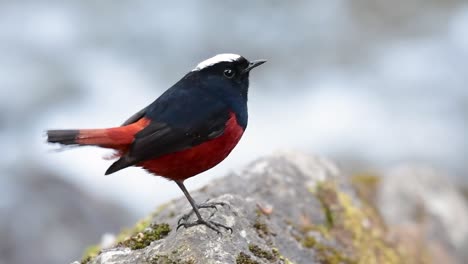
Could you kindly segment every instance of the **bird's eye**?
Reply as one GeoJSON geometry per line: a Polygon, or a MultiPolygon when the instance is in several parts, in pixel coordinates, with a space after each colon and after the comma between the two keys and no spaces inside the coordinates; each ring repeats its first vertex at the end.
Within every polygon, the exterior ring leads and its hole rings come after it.
{"type": "Polygon", "coordinates": [[[233,78],[235,75],[235,71],[229,68],[228,68],[224,70],[224,76],[228,78],[233,78]]]}

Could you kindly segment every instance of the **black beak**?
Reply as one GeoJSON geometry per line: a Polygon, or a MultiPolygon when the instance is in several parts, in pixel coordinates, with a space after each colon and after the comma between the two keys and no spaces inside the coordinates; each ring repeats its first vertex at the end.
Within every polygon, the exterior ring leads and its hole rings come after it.
{"type": "Polygon", "coordinates": [[[257,60],[250,62],[248,66],[242,73],[246,73],[253,69],[254,68],[261,65],[267,61],[265,60],[257,60]]]}

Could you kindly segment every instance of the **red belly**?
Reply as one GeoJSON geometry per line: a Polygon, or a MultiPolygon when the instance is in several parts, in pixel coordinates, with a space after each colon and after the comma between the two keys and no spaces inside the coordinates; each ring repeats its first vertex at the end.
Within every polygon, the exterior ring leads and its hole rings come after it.
{"type": "Polygon", "coordinates": [[[145,161],[137,164],[152,173],[173,180],[184,180],[207,170],[213,167],[225,159],[237,144],[242,136],[244,131],[237,123],[235,115],[231,113],[230,118],[227,123],[223,135],[186,150],[169,154],[150,160],[145,161]]]}

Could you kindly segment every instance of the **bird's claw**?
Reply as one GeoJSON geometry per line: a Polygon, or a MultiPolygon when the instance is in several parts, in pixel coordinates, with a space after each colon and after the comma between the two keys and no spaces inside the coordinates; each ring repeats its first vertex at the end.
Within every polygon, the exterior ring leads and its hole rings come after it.
{"type": "Polygon", "coordinates": [[[194,211],[192,209],[192,211],[186,214],[185,214],[180,218],[179,219],[177,223],[179,227],[180,225],[182,220],[186,222],[191,215],[192,215],[194,211]]]}
{"type": "MultiPolygon", "coordinates": [[[[194,222],[189,223],[188,220],[189,219],[191,215],[195,213],[196,212],[192,209],[189,213],[185,214],[179,219],[177,223],[178,225],[176,229],[177,230],[181,227],[188,228],[199,225],[204,225],[220,234],[221,233],[219,229],[219,228],[223,228],[230,231],[231,233],[233,232],[232,228],[216,222],[215,221],[199,219],[194,222]]],[[[209,218],[213,217],[216,211],[218,211],[217,205],[218,206],[227,206],[230,208],[229,204],[222,202],[206,202],[198,205],[197,206],[198,209],[205,209],[203,208],[215,209],[208,218],[209,218]]]]}
{"type": "Polygon", "coordinates": [[[183,223],[178,224],[176,231],[181,227],[188,228],[193,227],[199,225],[204,225],[213,230],[217,232],[217,234],[220,234],[221,233],[219,229],[219,227],[223,228],[230,231],[231,235],[233,231],[233,229],[232,228],[216,222],[211,220],[207,221],[202,219],[198,219],[197,221],[190,223],[185,222],[183,223]]]}
{"type": "MultiPolygon", "coordinates": [[[[208,202],[197,205],[198,209],[206,208],[215,209],[215,212],[212,213],[209,218],[211,218],[215,213],[218,209],[217,206],[223,206],[221,207],[228,206],[228,208],[230,208],[229,204],[222,202],[217,202],[207,203],[208,202]]],[[[188,213],[183,215],[177,222],[178,226],[180,226],[182,220],[183,221],[187,221],[190,217],[195,211],[193,209],[188,213]]]]}

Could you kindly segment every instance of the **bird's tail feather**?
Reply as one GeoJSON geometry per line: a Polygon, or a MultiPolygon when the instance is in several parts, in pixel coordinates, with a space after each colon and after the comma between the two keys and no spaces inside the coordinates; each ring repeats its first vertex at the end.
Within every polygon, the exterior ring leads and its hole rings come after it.
{"type": "Polygon", "coordinates": [[[143,118],[136,122],[125,126],[111,128],[99,129],[62,130],[47,130],[47,141],[50,143],[58,143],[64,145],[68,145],[85,146],[89,145],[120,150],[124,149],[133,142],[135,134],[137,133],[149,124],[150,120],[143,118]]]}
{"type": "Polygon", "coordinates": [[[48,130],[47,133],[47,142],[52,143],[59,143],[65,145],[77,145],[77,138],[79,134],[79,130],[48,130]]]}
{"type": "Polygon", "coordinates": [[[109,129],[85,129],[81,130],[47,130],[47,141],[50,143],[59,143],[63,145],[77,145],[81,146],[92,145],[104,147],[110,147],[118,143],[114,139],[109,136],[109,129]]]}

